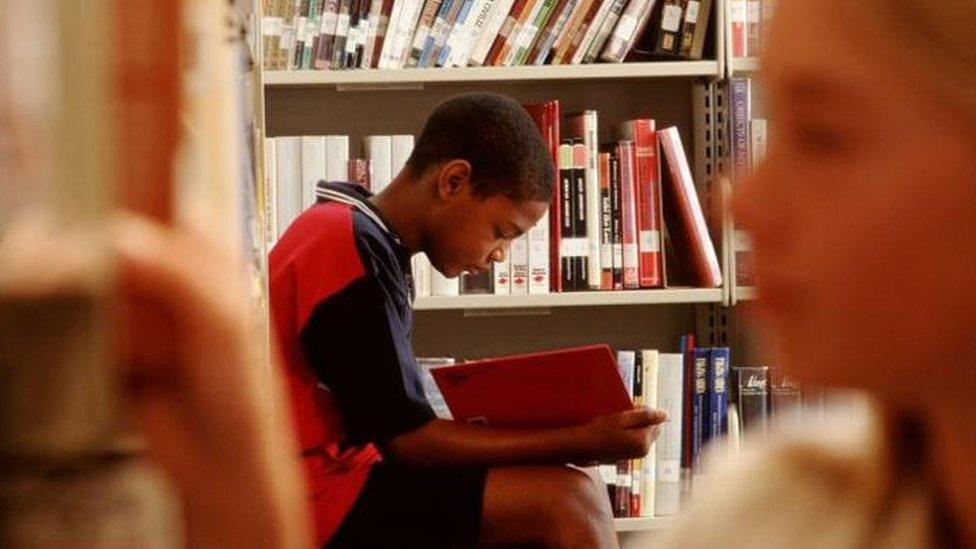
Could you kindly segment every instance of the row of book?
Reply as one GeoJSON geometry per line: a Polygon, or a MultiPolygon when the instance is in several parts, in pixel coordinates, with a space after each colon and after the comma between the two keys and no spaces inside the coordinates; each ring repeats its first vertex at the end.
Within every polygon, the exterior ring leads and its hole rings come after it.
{"type": "MultiPolygon", "coordinates": [[[[733,78],[728,81],[727,91],[728,95],[730,148],[729,169],[734,184],[740,183],[752,174],[753,170],[765,157],[769,138],[766,118],[754,118],[752,80],[748,78],[733,78]]],[[[750,286],[755,284],[752,256],[752,247],[751,240],[746,232],[737,228],[734,233],[733,246],[735,258],[735,273],[737,285],[750,286]]]]}
{"type": "MultiPolygon", "coordinates": [[[[683,336],[680,352],[661,352],[649,349],[617,351],[617,362],[620,375],[636,406],[645,406],[666,411],[669,417],[647,455],[641,458],[601,465],[597,468],[607,487],[614,515],[618,517],[665,517],[679,514],[684,503],[691,495],[694,477],[699,471],[700,456],[704,448],[721,442],[738,448],[739,442],[765,430],[773,415],[801,409],[800,385],[767,367],[732,367],[729,347],[696,347],[692,336],[683,336]]],[[[452,419],[451,413],[429,370],[433,367],[449,366],[464,361],[451,357],[417,359],[423,371],[423,387],[428,400],[438,417],[452,419]]]]}
{"type": "Polygon", "coordinates": [[[728,0],[729,12],[731,27],[731,43],[733,56],[737,58],[756,57],[762,56],[764,35],[775,8],[775,0],[728,0]]]}
{"type": "Polygon", "coordinates": [[[702,59],[714,0],[263,0],[262,32],[265,70],[276,70],[482,66],[502,66],[623,62],[633,50],[638,57],[702,59]]]}

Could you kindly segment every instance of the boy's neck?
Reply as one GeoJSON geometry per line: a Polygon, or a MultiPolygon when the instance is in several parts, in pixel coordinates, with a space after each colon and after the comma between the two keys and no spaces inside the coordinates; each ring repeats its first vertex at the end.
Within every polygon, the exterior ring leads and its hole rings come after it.
{"type": "Polygon", "coordinates": [[[370,200],[381,212],[394,229],[401,237],[406,248],[413,254],[422,250],[424,229],[422,216],[417,213],[425,211],[424,198],[420,188],[421,182],[412,180],[405,169],[394,178],[386,188],[378,194],[373,196],[370,200]]]}

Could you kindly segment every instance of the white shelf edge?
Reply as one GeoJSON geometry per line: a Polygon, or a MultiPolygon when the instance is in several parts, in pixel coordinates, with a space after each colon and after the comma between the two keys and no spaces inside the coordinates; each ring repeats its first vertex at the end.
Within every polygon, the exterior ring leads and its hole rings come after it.
{"type": "Polygon", "coordinates": [[[671,528],[676,519],[673,517],[642,517],[640,518],[615,518],[614,521],[615,528],[617,532],[631,532],[646,531],[663,530],[671,528]]]}
{"type": "Polygon", "coordinates": [[[736,287],[736,296],[738,301],[755,300],[757,296],[757,293],[755,287],[736,287]]]}
{"type": "Polygon", "coordinates": [[[715,303],[722,302],[722,288],[677,288],[671,289],[614,291],[572,292],[533,295],[464,295],[453,297],[419,297],[414,304],[414,310],[496,309],[515,309],[584,306],[629,305],[671,304],[715,303]]]}
{"type": "Polygon", "coordinates": [[[747,74],[759,72],[761,67],[759,58],[753,57],[746,58],[733,58],[731,62],[732,74],[747,74]]]}
{"type": "Polygon", "coordinates": [[[667,61],[655,62],[604,64],[501,67],[432,68],[414,69],[376,69],[269,71],[264,72],[264,87],[338,86],[342,85],[389,86],[414,84],[501,81],[531,81],[644,78],[706,77],[719,75],[719,65],[717,61],[667,61]]]}

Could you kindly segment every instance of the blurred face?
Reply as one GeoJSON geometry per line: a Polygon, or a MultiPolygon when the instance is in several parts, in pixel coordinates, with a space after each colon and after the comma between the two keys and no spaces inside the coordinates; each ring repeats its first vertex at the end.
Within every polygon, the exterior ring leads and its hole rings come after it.
{"type": "Polygon", "coordinates": [[[759,296],[757,308],[786,368],[808,382],[864,388],[890,398],[911,399],[941,388],[965,375],[960,358],[976,350],[976,133],[972,120],[948,111],[922,84],[912,81],[911,70],[880,62],[872,51],[896,46],[861,42],[863,34],[832,17],[831,1],[781,0],[769,39],[769,55],[763,64],[772,138],[766,161],[736,195],[736,219],[753,233],[759,296]]]}
{"type": "Polygon", "coordinates": [[[446,165],[441,171],[439,178],[434,184],[435,202],[429,214],[424,248],[434,267],[449,278],[458,276],[464,272],[477,273],[489,268],[492,262],[501,261],[507,257],[512,241],[527,231],[539,221],[548,207],[548,203],[532,201],[518,202],[500,194],[482,199],[472,193],[469,167],[465,161],[454,161],[446,165]]]}

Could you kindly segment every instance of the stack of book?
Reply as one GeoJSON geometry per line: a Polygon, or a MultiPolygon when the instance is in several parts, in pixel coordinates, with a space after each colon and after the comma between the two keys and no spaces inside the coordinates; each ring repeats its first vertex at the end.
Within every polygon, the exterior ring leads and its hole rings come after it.
{"type": "Polygon", "coordinates": [[[633,50],[655,58],[676,59],[702,59],[713,0],[263,0],[262,32],[265,70],[330,70],[360,68],[503,66],[623,62],[633,50]]]}

